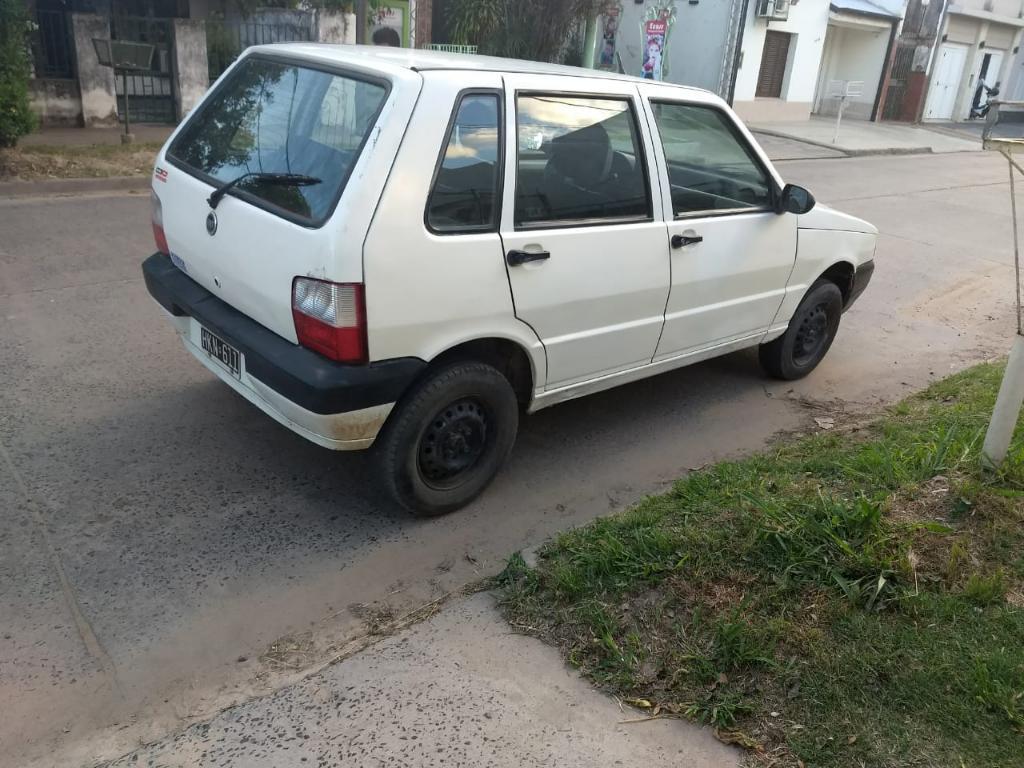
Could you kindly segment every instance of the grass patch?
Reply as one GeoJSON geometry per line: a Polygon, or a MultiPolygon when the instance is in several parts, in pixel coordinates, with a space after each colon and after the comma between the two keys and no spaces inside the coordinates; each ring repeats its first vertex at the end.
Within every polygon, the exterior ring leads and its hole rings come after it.
{"type": "Polygon", "coordinates": [[[714,725],[722,737],[743,745],[774,766],[955,766],[962,768],[1024,765],[1024,438],[1017,434],[1004,468],[995,475],[980,471],[979,452],[1003,368],[985,364],[940,382],[895,407],[868,427],[847,433],[825,432],[742,461],[722,463],[678,481],[668,494],[648,498],[627,512],[566,533],[544,547],[535,570],[515,556],[501,578],[506,614],[512,625],[559,645],[569,660],[602,687],[655,713],[682,716],[714,725]]]}
{"type": "Polygon", "coordinates": [[[156,155],[162,143],[136,143],[134,144],[63,146],[33,145],[0,149],[0,180],[34,180],[149,175],[152,171],[156,155]]]}

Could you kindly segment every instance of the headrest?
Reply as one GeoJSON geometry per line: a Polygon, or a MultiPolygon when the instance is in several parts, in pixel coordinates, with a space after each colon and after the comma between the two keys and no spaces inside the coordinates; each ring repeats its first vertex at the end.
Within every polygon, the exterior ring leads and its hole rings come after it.
{"type": "Polygon", "coordinates": [[[611,143],[605,127],[598,122],[553,139],[551,143],[551,162],[558,172],[571,179],[578,185],[584,187],[591,187],[605,180],[611,170],[612,152],[611,143]]]}
{"type": "Polygon", "coordinates": [[[485,100],[481,99],[468,99],[460,110],[456,122],[463,128],[474,128],[493,127],[497,123],[495,102],[493,98],[489,97],[485,100]]]}

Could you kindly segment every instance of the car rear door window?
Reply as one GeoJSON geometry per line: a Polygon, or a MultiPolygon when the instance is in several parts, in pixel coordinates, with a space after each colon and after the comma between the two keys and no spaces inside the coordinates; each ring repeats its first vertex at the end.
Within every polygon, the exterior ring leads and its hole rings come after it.
{"type": "Polygon", "coordinates": [[[515,221],[517,225],[536,225],[548,222],[566,223],[648,219],[651,215],[649,186],[633,108],[629,99],[538,94],[519,96],[517,100],[517,130],[518,154],[515,221]]]}
{"type": "Polygon", "coordinates": [[[499,100],[497,93],[474,93],[463,96],[458,105],[434,181],[427,207],[427,224],[432,230],[442,233],[452,233],[493,230],[496,226],[500,157],[499,100]]]}
{"type": "Polygon", "coordinates": [[[770,207],[772,194],[770,177],[730,119],[717,108],[678,103],[654,102],[652,108],[666,159],[675,216],[698,213],[736,211],[770,207]]]}
{"type": "Polygon", "coordinates": [[[168,152],[172,160],[215,186],[248,173],[298,174],[320,179],[317,183],[295,186],[268,183],[254,176],[240,182],[235,189],[241,196],[306,223],[321,224],[332,211],[387,95],[387,87],[380,83],[259,56],[250,56],[237,65],[180,133],[168,152]]]}

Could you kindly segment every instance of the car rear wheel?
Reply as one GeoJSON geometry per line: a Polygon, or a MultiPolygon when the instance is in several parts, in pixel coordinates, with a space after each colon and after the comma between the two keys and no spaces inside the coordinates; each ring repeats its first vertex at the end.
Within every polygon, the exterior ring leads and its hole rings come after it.
{"type": "Polygon", "coordinates": [[[487,487],[506,459],[513,446],[518,428],[519,408],[515,392],[507,379],[496,369],[483,363],[461,362],[439,368],[417,384],[396,407],[374,445],[375,463],[383,487],[396,502],[416,516],[435,516],[453,511],[469,503],[487,487]]]}
{"type": "Polygon", "coordinates": [[[759,354],[762,367],[771,375],[782,380],[794,380],[806,376],[818,365],[830,348],[837,333],[842,312],[843,300],[841,291],[833,282],[819,279],[809,290],[795,312],[785,333],[780,337],[760,347],[759,354]]]}

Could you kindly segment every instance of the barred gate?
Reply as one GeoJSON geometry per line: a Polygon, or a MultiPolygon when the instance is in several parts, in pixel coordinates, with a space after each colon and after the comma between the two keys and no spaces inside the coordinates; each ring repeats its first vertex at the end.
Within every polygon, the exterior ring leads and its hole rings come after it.
{"type": "Polygon", "coordinates": [[[115,79],[118,113],[122,122],[125,114],[125,99],[124,88],[127,83],[131,122],[174,123],[177,118],[172,85],[172,61],[173,29],[171,20],[115,15],[111,20],[111,39],[152,44],[155,48],[150,70],[128,74],[126,81],[119,74],[115,79]]]}
{"type": "Polygon", "coordinates": [[[309,41],[314,38],[314,17],[310,14],[301,20],[290,22],[268,22],[248,19],[226,20],[208,20],[206,24],[207,50],[209,77],[211,83],[222,74],[248,46],[282,42],[298,42],[309,41]]]}
{"type": "Polygon", "coordinates": [[[909,92],[909,83],[915,51],[915,45],[902,45],[897,48],[894,56],[884,103],[881,120],[903,120],[904,104],[909,92]]]}

